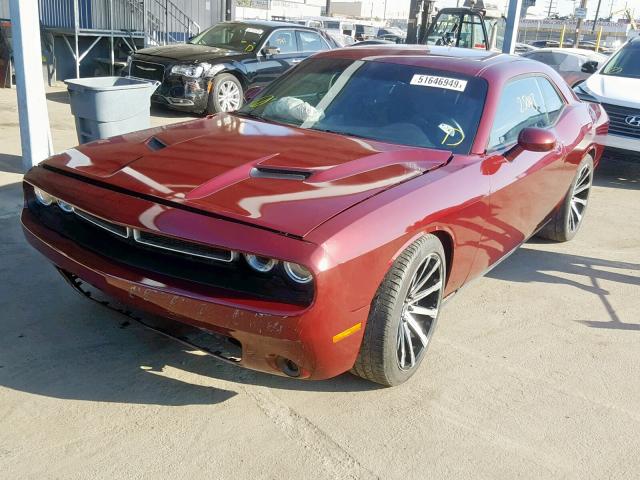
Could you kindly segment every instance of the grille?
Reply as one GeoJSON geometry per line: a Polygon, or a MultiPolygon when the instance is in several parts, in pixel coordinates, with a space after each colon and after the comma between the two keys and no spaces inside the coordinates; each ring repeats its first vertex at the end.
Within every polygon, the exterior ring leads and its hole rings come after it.
{"type": "Polygon", "coordinates": [[[164,77],[164,66],[159,64],[141,61],[137,60],[133,60],[131,64],[130,75],[134,77],[152,80],[156,80],[162,82],[164,77]]]}
{"type": "Polygon", "coordinates": [[[231,262],[238,256],[235,252],[227,250],[213,248],[173,238],[133,229],[133,237],[136,242],[150,246],[178,253],[225,262],[231,262]]]}
{"type": "Polygon", "coordinates": [[[625,119],[629,117],[636,117],[640,119],[640,109],[635,109],[608,104],[602,104],[610,119],[609,133],[633,138],[640,139],[640,126],[633,126],[626,123],[625,119]]]}

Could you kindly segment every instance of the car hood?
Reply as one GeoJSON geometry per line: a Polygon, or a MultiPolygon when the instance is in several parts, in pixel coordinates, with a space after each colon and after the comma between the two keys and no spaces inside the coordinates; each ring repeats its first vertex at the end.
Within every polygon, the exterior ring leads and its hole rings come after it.
{"type": "Polygon", "coordinates": [[[582,85],[587,87],[589,93],[601,102],[634,108],[640,108],[640,79],[621,77],[609,75],[602,75],[597,73],[590,76],[582,85]]]}
{"type": "Polygon", "coordinates": [[[190,62],[211,61],[219,58],[223,58],[231,56],[243,55],[243,53],[232,50],[209,46],[189,44],[174,45],[153,47],[137,50],[136,55],[138,54],[165,58],[178,61],[190,62]]]}
{"type": "Polygon", "coordinates": [[[302,237],[319,225],[344,210],[386,189],[447,163],[452,152],[395,145],[253,120],[229,114],[221,114],[214,117],[143,131],[86,144],[50,158],[45,165],[84,176],[130,192],[151,196],[264,228],[302,237]]]}

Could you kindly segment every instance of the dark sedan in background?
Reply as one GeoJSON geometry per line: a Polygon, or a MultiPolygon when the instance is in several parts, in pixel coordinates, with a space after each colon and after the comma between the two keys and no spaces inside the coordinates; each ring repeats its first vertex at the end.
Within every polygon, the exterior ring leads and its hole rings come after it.
{"type": "Polygon", "coordinates": [[[528,52],[522,53],[521,56],[544,63],[558,72],[569,85],[573,87],[581,83],[585,80],[598,69],[598,65],[602,65],[608,58],[604,55],[585,49],[569,48],[543,48],[528,52]]]}
{"type": "Polygon", "coordinates": [[[293,66],[314,53],[339,47],[333,39],[320,30],[291,23],[262,21],[246,21],[242,22],[224,22],[216,25],[193,38],[186,44],[146,48],[138,51],[131,57],[123,74],[162,82],[152,98],[153,102],[163,104],[174,109],[199,113],[233,112],[242,106],[245,92],[249,87],[267,85],[280,76],[293,66]]]}

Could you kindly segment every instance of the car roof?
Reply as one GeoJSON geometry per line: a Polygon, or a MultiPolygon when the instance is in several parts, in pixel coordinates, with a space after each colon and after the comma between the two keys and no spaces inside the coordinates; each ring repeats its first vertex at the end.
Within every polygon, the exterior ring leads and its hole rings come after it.
{"type": "Polygon", "coordinates": [[[224,23],[247,25],[262,27],[266,29],[274,29],[284,27],[307,28],[312,30],[316,30],[315,29],[298,24],[290,22],[280,21],[258,20],[244,20],[240,21],[229,21],[224,23]]]}
{"type": "Polygon", "coordinates": [[[545,48],[541,48],[534,51],[537,53],[551,52],[558,53],[564,53],[570,55],[574,55],[589,56],[599,52],[594,52],[593,50],[577,48],[567,47],[563,48],[555,47],[547,47],[545,48]]]}
{"type": "Polygon", "coordinates": [[[505,68],[516,62],[526,62],[531,64],[533,71],[539,70],[541,63],[518,56],[503,54],[485,50],[441,46],[407,45],[390,44],[388,45],[366,45],[354,47],[349,47],[318,53],[313,58],[346,58],[354,60],[363,60],[406,64],[421,67],[431,68],[455,72],[470,76],[480,76],[482,72],[490,67],[505,68]]]}
{"type": "Polygon", "coordinates": [[[640,36],[635,37],[631,38],[627,44],[628,46],[632,46],[635,48],[640,48],[640,36]]]}

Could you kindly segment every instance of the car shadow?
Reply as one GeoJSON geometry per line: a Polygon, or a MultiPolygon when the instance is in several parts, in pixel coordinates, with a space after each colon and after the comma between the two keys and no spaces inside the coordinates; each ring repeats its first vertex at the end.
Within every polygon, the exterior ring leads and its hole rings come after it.
{"type": "Polygon", "coordinates": [[[23,173],[22,162],[22,157],[15,155],[0,153],[0,172],[13,173],[19,174],[23,173]]]}
{"type": "Polygon", "coordinates": [[[640,190],[640,156],[635,160],[631,160],[625,159],[619,156],[611,156],[603,157],[598,168],[596,169],[593,183],[595,186],[612,188],[636,190],[640,190]]]}
{"type": "Polygon", "coordinates": [[[56,91],[48,92],[45,94],[48,101],[65,104],[69,104],[70,102],[69,95],[67,89],[62,91],[56,91]]]}
{"type": "Polygon", "coordinates": [[[152,117],[164,118],[168,118],[183,119],[187,120],[203,116],[192,112],[183,112],[175,110],[170,109],[161,105],[156,104],[152,104],[151,107],[150,113],[152,117]]]}
{"type": "MultiPolygon", "coordinates": [[[[614,261],[610,260],[529,248],[525,245],[516,251],[507,261],[503,262],[486,275],[489,277],[513,282],[530,283],[535,282],[542,283],[568,285],[598,296],[609,316],[609,321],[580,320],[579,322],[592,328],[601,328],[640,331],[640,323],[628,323],[622,320],[608,299],[610,292],[601,286],[601,281],[617,282],[636,286],[640,285],[640,263],[614,261]],[[570,278],[566,278],[566,274],[575,275],[589,281],[583,282],[570,278]],[[633,274],[625,273],[632,270],[633,274]]],[[[538,244],[551,243],[538,238],[534,238],[527,243],[538,244]]]]}

